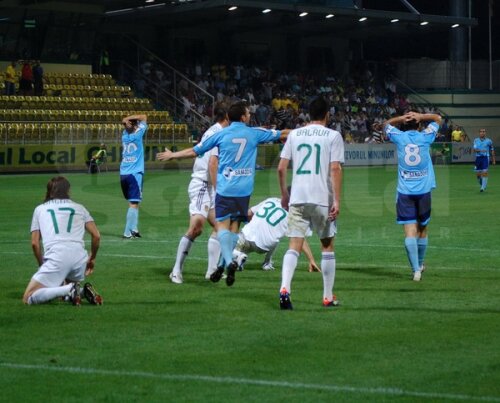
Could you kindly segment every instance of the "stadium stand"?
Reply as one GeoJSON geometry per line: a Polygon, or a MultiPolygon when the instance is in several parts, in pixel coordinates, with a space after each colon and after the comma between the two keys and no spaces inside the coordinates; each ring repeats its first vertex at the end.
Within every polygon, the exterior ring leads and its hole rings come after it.
{"type": "MultiPolygon", "coordinates": [[[[186,124],[174,123],[168,111],[155,110],[150,100],[136,97],[130,87],[117,85],[112,76],[103,74],[55,73],[47,73],[45,77],[44,90],[45,96],[0,95],[0,118],[2,122],[0,129],[0,141],[5,144],[41,144],[86,143],[115,141],[119,142],[122,129],[121,120],[124,116],[134,113],[147,113],[151,132],[154,132],[154,141],[160,141],[165,138],[170,140],[174,135],[178,141],[188,140],[188,128],[186,124]]],[[[0,79],[2,86],[4,77],[2,72],[0,79]]]]}

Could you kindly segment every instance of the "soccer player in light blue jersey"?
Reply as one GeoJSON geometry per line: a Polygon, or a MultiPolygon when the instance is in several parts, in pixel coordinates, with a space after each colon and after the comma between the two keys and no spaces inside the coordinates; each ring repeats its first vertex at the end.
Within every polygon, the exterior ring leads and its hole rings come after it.
{"type": "Polygon", "coordinates": [[[272,142],[285,138],[289,130],[270,130],[259,128],[248,127],[250,116],[249,108],[245,102],[240,101],[231,105],[228,111],[229,126],[191,148],[176,152],[172,152],[166,148],[164,152],[156,154],[159,161],[166,161],[174,159],[191,158],[204,153],[217,146],[219,150],[219,159],[216,186],[215,211],[217,235],[221,248],[221,254],[224,262],[210,277],[211,281],[217,282],[221,279],[225,269],[227,269],[226,285],[232,286],[235,280],[235,273],[238,267],[238,263],[233,261],[232,252],[238,240],[238,230],[241,222],[247,222],[247,215],[250,197],[253,192],[257,151],[257,146],[262,143],[272,142]]]}
{"type": "Polygon", "coordinates": [[[488,180],[488,169],[490,161],[490,153],[491,155],[491,162],[494,166],[496,163],[495,156],[495,152],[492,140],[486,137],[486,129],[483,128],[479,130],[479,137],[474,139],[473,145],[473,149],[476,154],[475,165],[475,170],[478,181],[480,185],[480,192],[484,192],[486,188],[488,180]]]}
{"type": "Polygon", "coordinates": [[[441,116],[434,114],[422,114],[414,112],[410,112],[404,115],[392,118],[384,122],[384,131],[388,140],[396,144],[398,157],[398,178],[396,207],[397,211],[397,223],[404,225],[405,239],[405,246],[410,264],[413,272],[413,281],[420,281],[422,273],[425,269],[424,260],[428,242],[428,233],[427,228],[431,214],[431,192],[436,186],[435,177],[430,152],[430,144],[433,143],[441,122],[441,116]],[[408,130],[402,131],[395,126],[403,123],[408,130]],[[424,122],[431,122],[424,130],[420,125],[424,122]]]}
{"type": "Polygon", "coordinates": [[[122,160],[120,166],[120,181],[123,194],[129,205],[126,217],[126,223],[123,238],[128,239],[137,238],[141,237],[138,227],[139,209],[139,204],[142,200],[142,195],[144,168],[144,155],[143,138],[148,128],[147,121],[147,116],[142,114],[126,116],[122,121],[124,128],[122,135],[122,160]]]}

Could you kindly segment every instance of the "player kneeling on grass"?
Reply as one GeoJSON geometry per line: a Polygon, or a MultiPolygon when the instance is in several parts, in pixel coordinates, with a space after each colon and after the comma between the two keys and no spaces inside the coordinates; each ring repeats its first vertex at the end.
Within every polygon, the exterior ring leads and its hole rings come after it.
{"type": "MultiPolygon", "coordinates": [[[[266,254],[262,265],[262,269],[267,271],[274,270],[272,257],[279,242],[285,235],[288,227],[288,212],[281,207],[281,200],[277,198],[268,198],[255,206],[251,207],[248,212],[249,223],[245,225],[239,235],[236,247],[233,251],[233,257],[241,269],[247,258],[248,253],[253,252],[260,254],[266,254]]],[[[321,271],[315,261],[310,248],[305,239],[302,249],[309,261],[309,272],[317,271],[321,271]]]]}
{"type": "Polygon", "coordinates": [[[72,201],[69,196],[70,184],[66,178],[59,176],[51,179],[47,185],[47,191],[44,203],[36,207],[33,215],[31,227],[31,244],[36,259],[39,265],[39,269],[33,276],[27,287],[23,297],[23,302],[27,304],[41,304],[60,297],[67,299],[74,305],[79,305],[83,295],[91,304],[102,305],[102,298],[97,293],[91,284],[87,282],[81,289],[80,284],[86,276],[93,273],[95,261],[100,242],[100,234],[92,218],[86,208],[72,201]],[[85,231],[91,235],[91,250],[89,256],[85,249],[83,240],[85,231]],[[40,240],[43,240],[43,255],[40,240]]]}

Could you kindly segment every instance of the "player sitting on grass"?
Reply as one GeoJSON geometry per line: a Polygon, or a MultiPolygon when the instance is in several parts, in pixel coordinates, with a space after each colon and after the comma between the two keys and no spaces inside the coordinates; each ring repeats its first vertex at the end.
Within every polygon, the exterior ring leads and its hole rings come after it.
{"type": "Polygon", "coordinates": [[[80,305],[82,295],[93,305],[102,305],[102,297],[98,294],[90,283],[86,283],[82,289],[79,282],[84,281],[85,277],[93,273],[95,261],[100,242],[100,234],[92,218],[85,207],[72,201],[69,196],[70,184],[66,178],[60,176],[52,178],[48,183],[45,201],[34,210],[31,227],[31,244],[36,259],[39,265],[39,269],[33,276],[27,287],[23,297],[23,302],[30,305],[44,303],[60,297],[67,297],[75,305],[80,305]],[[91,246],[90,257],[85,249],[83,240],[85,231],[91,235],[91,246]],[[43,255],[40,240],[43,240],[43,255]]]}

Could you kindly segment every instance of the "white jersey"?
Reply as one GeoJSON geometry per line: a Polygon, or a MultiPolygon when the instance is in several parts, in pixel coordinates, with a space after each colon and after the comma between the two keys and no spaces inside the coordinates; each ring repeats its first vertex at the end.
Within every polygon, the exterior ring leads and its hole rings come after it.
{"type": "Polygon", "coordinates": [[[41,233],[45,255],[53,246],[60,245],[67,245],[72,248],[76,247],[84,248],[84,242],[85,224],[94,220],[84,206],[67,199],[54,199],[37,206],[34,212],[31,225],[31,232],[39,230],[41,233]]]}
{"type": "MultiPolygon", "coordinates": [[[[196,157],[194,162],[193,169],[192,178],[197,179],[204,181],[210,182],[208,167],[210,156],[214,155],[218,157],[218,149],[219,148],[215,147],[207,153],[201,154],[196,157]]],[[[213,136],[216,133],[223,129],[222,125],[220,123],[216,123],[209,128],[203,135],[200,142],[202,142],[213,136]]]]}
{"type": "Polygon", "coordinates": [[[318,124],[311,124],[300,128],[292,130],[289,134],[281,154],[281,158],[291,160],[293,165],[293,171],[292,188],[290,198],[290,205],[311,204],[330,207],[333,201],[330,176],[330,162],[344,162],[344,147],[343,140],[339,132],[330,129],[318,124]]]}
{"type": "Polygon", "coordinates": [[[243,227],[242,232],[247,241],[254,242],[256,246],[263,250],[268,251],[274,249],[286,232],[288,225],[288,212],[282,208],[280,199],[276,198],[269,198],[251,208],[253,216],[249,223],[243,227]]]}

